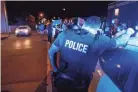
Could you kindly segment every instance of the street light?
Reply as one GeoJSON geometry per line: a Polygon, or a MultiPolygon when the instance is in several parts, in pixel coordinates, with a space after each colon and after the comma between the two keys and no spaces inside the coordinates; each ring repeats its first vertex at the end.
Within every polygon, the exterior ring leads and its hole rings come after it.
{"type": "Polygon", "coordinates": [[[43,13],[40,13],[40,16],[43,17],[43,13]]]}
{"type": "Polygon", "coordinates": [[[63,8],[63,12],[64,11],[67,9],[63,8]]]}

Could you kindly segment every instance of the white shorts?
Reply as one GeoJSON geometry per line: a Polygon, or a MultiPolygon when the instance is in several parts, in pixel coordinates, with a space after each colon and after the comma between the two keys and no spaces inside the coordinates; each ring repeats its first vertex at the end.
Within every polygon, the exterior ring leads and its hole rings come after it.
{"type": "Polygon", "coordinates": [[[43,30],[45,31],[40,31],[40,35],[41,34],[44,35],[42,34],[47,34],[47,30],[43,30]]]}
{"type": "Polygon", "coordinates": [[[40,31],[40,33],[42,36],[45,32],[44,31],[40,31]]]}

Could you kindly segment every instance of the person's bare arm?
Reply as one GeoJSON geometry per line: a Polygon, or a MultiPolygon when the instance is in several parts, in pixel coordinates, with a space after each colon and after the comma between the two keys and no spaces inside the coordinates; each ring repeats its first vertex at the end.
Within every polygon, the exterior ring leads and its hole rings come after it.
{"type": "Polygon", "coordinates": [[[50,61],[51,64],[54,71],[55,72],[57,72],[57,64],[55,63],[58,63],[54,60],[54,56],[60,49],[60,40],[64,38],[61,37],[65,34],[62,33],[58,35],[58,36],[51,46],[48,52],[49,57],[50,61]]]}
{"type": "Polygon", "coordinates": [[[62,31],[62,29],[57,27],[56,28],[57,30],[62,31]]]}
{"type": "Polygon", "coordinates": [[[123,30],[115,34],[114,38],[116,38],[126,33],[126,30],[123,30]]]}
{"type": "Polygon", "coordinates": [[[55,52],[56,53],[61,49],[59,47],[54,44],[53,43],[48,52],[48,53],[51,65],[52,65],[54,73],[55,72],[57,72],[57,65],[54,59],[55,52]]]}
{"type": "Polygon", "coordinates": [[[121,36],[119,34],[118,38],[117,36],[113,38],[110,38],[106,36],[101,36],[99,40],[101,41],[97,44],[99,44],[99,50],[101,55],[104,51],[108,50],[112,50],[115,49],[119,47],[121,47],[125,45],[126,45],[130,38],[130,37],[134,32],[134,30],[130,29],[128,29],[126,33],[123,34],[123,32],[121,36]]]}

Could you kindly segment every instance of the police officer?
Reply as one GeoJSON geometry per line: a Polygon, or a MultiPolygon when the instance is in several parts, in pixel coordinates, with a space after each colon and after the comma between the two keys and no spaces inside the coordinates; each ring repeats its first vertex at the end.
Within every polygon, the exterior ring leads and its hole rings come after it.
{"type": "Polygon", "coordinates": [[[84,29],[75,29],[68,31],[63,32],[60,34],[59,35],[50,48],[48,52],[49,54],[50,61],[53,68],[54,74],[56,75],[55,80],[55,85],[57,88],[59,92],[88,92],[88,88],[91,80],[92,80],[93,76],[92,74],[95,70],[96,65],[98,60],[98,58],[104,51],[112,49],[120,46],[125,45],[133,32],[127,32],[123,35],[125,36],[118,36],[121,38],[117,38],[111,39],[106,36],[102,35],[99,35],[97,39],[96,35],[101,25],[101,22],[99,17],[93,16],[87,19],[82,28],[84,29]],[[54,59],[54,54],[59,51],[60,51],[60,64],[58,68],[57,66],[54,59]],[[125,38],[123,37],[128,38],[128,39],[122,41],[122,38],[125,38]],[[120,42],[121,40],[121,44],[120,42]]]}
{"type": "Polygon", "coordinates": [[[44,38],[44,34],[45,26],[42,22],[39,26],[39,30],[41,35],[42,40],[44,38]]]}
{"type": "Polygon", "coordinates": [[[52,33],[53,29],[52,28],[52,24],[50,24],[52,23],[48,24],[47,28],[48,32],[48,42],[50,42],[51,44],[52,40],[52,33]]]}

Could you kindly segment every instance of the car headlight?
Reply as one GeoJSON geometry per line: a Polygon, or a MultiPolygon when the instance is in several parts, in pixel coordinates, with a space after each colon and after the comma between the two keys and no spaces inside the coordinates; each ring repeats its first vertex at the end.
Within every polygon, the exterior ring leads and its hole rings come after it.
{"type": "Polygon", "coordinates": [[[30,32],[28,30],[24,30],[25,34],[26,33],[30,32]]]}
{"type": "Polygon", "coordinates": [[[19,31],[17,30],[15,30],[16,35],[19,31]]]}

